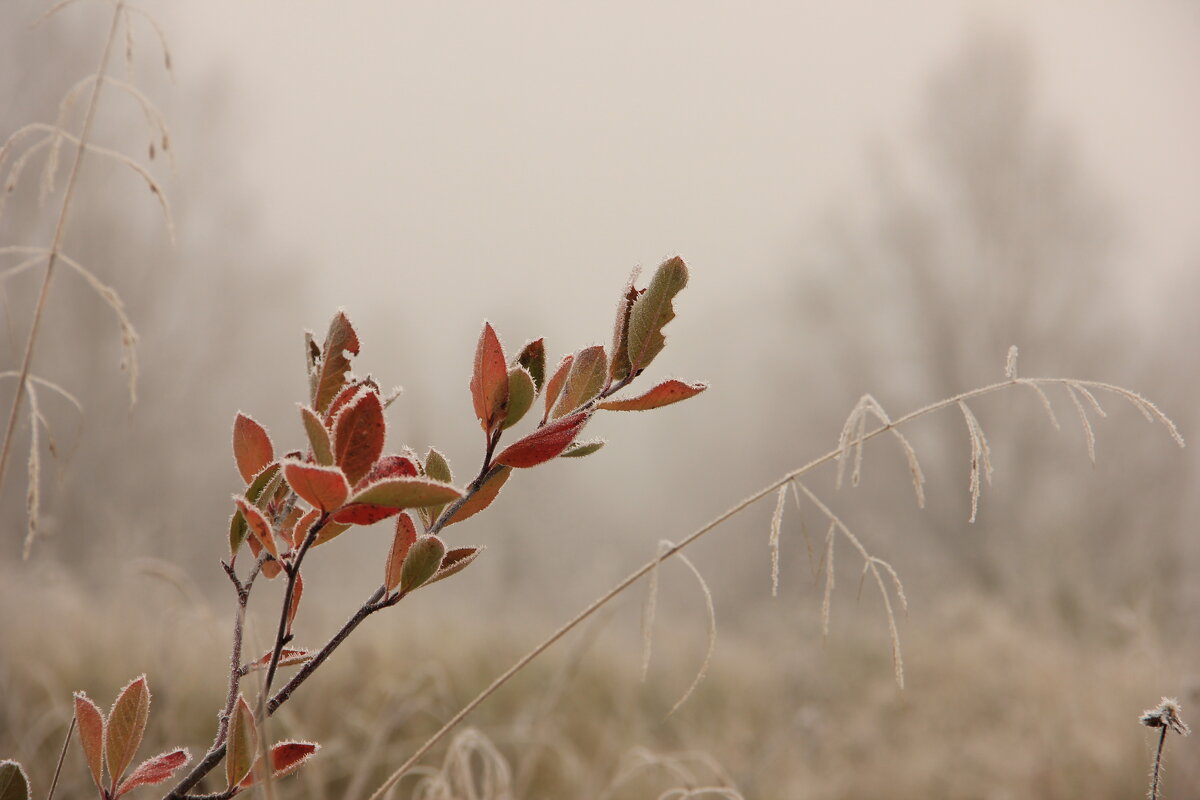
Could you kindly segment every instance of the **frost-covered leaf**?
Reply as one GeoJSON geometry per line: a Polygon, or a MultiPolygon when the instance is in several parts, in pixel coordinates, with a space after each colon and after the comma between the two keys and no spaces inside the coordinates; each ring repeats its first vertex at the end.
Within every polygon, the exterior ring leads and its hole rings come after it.
{"type": "Polygon", "coordinates": [[[320,529],[313,544],[314,547],[325,543],[335,538],[350,528],[353,523],[340,523],[330,518],[320,529]]]}
{"type": "Polygon", "coordinates": [[[322,413],[328,409],[332,400],[346,383],[346,374],[350,368],[350,362],[346,354],[358,355],[360,348],[359,340],[349,320],[344,313],[339,311],[331,322],[317,370],[313,403],[315,410],[322,413]]]}
{"type": "Polygon", "coordinates": [[[660,265],[646,290],[636,300],[630,313],[628,337],[628,349],[630,365],[635,376],[649,365],[666,344],[661,329],[674,318],[673,299],[686,285],[688,278],[687,268],[681,258],[675,257],[660,265]]]}
{"type": "Polygon", "coordinates": [[[704,383],[687,383],[672,379],[659,384],[642,395],[633,398],[617,400],[606,400],[598,405],[598,409],[624,411],[640,411],[658,408],[690,398],[704,391],[708,386],[704,383]]]}
{"type": "Polygon", "coordinates": [[[553,459],[560,455],[575,438],[589,419],[590,412],[576,412],[546,425],[508,447],[496,457],[496,463],[519,468],[529,468],[553,459]]]}
{"type": "Polygon", "coordinates": [[[524,367],[518,366],[510,370],[508,374],[509,385],[508,392],[508,403],[503,428],[507,429],[520,421],[532,406],[536,391],[532,376],[524,367]]]}
{"type": "Polygon", "coordinates": [[[451,502],[461,496],[461,491],[449,484],[427,478],[415,477],[400,477],[387,479],[372,484],[356,492],[350,499],[349,504],[377,505],[395,509],[402,509],[436,505],[451,502]]]}
{"type": "Polygon", "coordinates": [[[120,692],[109,714],[105,729],[106,759],[113,788],[120,781],[140,745],[146,727],[151,697],[144,674],[132,681],[120,692]]]}
{"type": "MultiPolygon", "coordinates": [[[[283,648],[280,654],[279,667],[293,666],[305,663],[313,658],[313,652],[307,649],[293,648],[283,648]]],[[[259,669],[264,669],[268,667],[274,651],[267,651],[263,656],[243,668],[243,672],[247,673],[259,669]]]]}
{"type": "Polygon", "coordinates": [[[405,456],[397,455],[388,455],[379,459],[356,488],[375,483],[388,478],[401,477],[414,477],[418,475],[418,469],[413,460],[405,456]]]}
{"type": "Polygon", "coordinates": [[[104,721],[102,713],[92,700],[81,691],[74,694],[75,717],[81,745],[90,771],[97,788],[103,789],[104,721]]]}
{"type": "Polygon", "coordinates": [[[190,755],[187,749],[178,749],[173,751],[165,752],[143,762],[118,786],[113,796],[114,800],[125,794],[131,790],[140,786],[156,785],[169,779],[179,769],[190,761],[190,755]]]}
{"type": "Polygon", "coordinates": [[[535,389],[535,394],[540,392],[544,383],[546,362],[545,357],[544,340],[540,338],[525,345],[517,359],[517,364],[529,372],[534,383],[535,389]]]}
{"type": "MultiPolygon", "coordinates": [[[[277,462],[272,464],[258,474],[244,493],[247,500],[258,505],[269,485],[273,482],[280,472],[280,466],[277,462]]],[[[231,557],[236,556],[238,550],[245,539],[248,531],[246,521],[240,510],[235,510],[230,523],[229,541],[231,553],[231,557]]]]}
{"type": "Polygon", "coordinates": [[[545,411],[543,415],[543,421],[547,420],[565,384],[574,359],[574,354],[568,354],[563,358],[545,385],[544,400],[545,411]]]}
{"type": "Polygon", "coordinates": [[[582,442],[578,441],[573,442],[561,453],[560,457],[569,458],[585,457],[594,453],[601,449],[607,442],[602,439],[596,439],[582,442]]]}
{"type": "Polygon", "coordinates": [[[366,526],[398,514],[402,509],[376,504],[348,503],[336,512],[332,518],[335,523],[345,525],[355,525],[366,526]]]}
{"type": "Polygon", "coordinates": [[[29,781],[22,767],[18,762],[10,760],[2,760],[0,764],[0,800],[29,800],[31,791],[29,781]]]}
{"type": "Polygon", "coordinates": [[[382,394],[380,387],[371,377],[350,380],[338,393],[323,414],[327,429],[332,430],[340,413],[364,388],[377,394],[382,394]]]}
{"type": "Polygon", "coordinates": [[[469,385],[473,401],[474,409],[484,431],[489,433],[504,420],[508,399],[508,372],[502,346],[490,323],[485,322],[476,350],[472,377],[469,385]]]}
{"type": "Polygon", "coordinates": [[[460,572],[472,563],[483,549],[482,547],[461,547],[446,551],[446,552],[437,571],[427,584],[433,583],[460,572]]]}
{"type": "Polygon", "coordinates": [[[341,468],[351,485],[357,484],[372,468],[383,452],[386,429],[381,400],[377,392],[363,389],[338,415],[334,424],[334,462],[341,468]]]}
{"type": "Polygon", "coordinates": [[[290,605],[287,616],[286,629],[286,634],[291,637],[293,624],[299,608],[303,592],[303,581],[301,573],[297,572],[290,605]]]}
{"type": "Polygon", "coordinates": [[[417,540],[410,548],[401,570],[400,588],[403,593],[411,592],[425,583],[438,571],[445,553],[445,544],[436,536],[426,536],[417,540]]]}
{"type": "Polygon", "coordinates": [[[230,788],[237,786],[249,773],[257,757],[258,743],[258,733],[253,714],[243,696],[239,694],[230,722],[226,754],[226,773],[227,783],[230,788]]]}
{"type": "Polygon", "coordinates": [[[334,463],[332,448],[332,443],[329,432],[324,423],[314,410],[306,406],[300,406],[300,412],[302,420],[316,463],[323,466],[329,466],[334,463]]]}
{"type": "Polygon", "coordinates": [[[322,466],[295,461],[286,461],[282,466],[284,475],[289,485],[298,496],[314,508],[328,512],[339,508],[344,504],[350,493],[350,484],[340,468],[332,466],[322,466]]]}
{"type": "MultiPolygon", "coordinates": [[[[450,467],[444,456],[438,451],[431,447],[428,452],[424,466],[424,473],[427,477],[447,483],[453,483],[453,475],[450,467]]],[[[420,514],[427,528],[441,515],[446,505],[429,506],[422,508],[420,514]]]]}
{"type": "Polygon", "coordinates": [[[385,569],[385,585],[388,592],[392,591],[400,584],[402,568],[409,550],[417,538],[415,527],[409,515],[401,513],[397,520],[396,530],[389,552],[385,569]]]}
{"type": "Polygon", "coordinates": [[[471,495],[463,505],[459,507],[446,523],[448,525],[464,521],[488,507],[495,499],[510,476],[512,471],[511,467],[502,467],[491,475],[475,493],[471,495]]]}
{"type": "Polygon", "coordinates": [[[606,353],[602,346],[597,345],[582,349],[574,358],[561,395],[553,413],[554,418],[562,417],[580,407],[600,393],[607,379],[608,366],[606,353]]]}
{"type": "Polygon", "coordinates": [[[612,355],[609,370],[610,380],[614,382],[622,380],[630,374],[630,368],[628,348],[628,336],[629,320],[633,305],[640,293],[633,285],[639,271],[635,269],[627,283],[618,304],[613,336],[612,355]]]}
{"type": "Polygon", "coordinates": [[[235,418],[233,430],[233,450],[238,470],[245,483],[249,484],[262,469],[274,460],[274,452],[270,438],[263,426],[246,414],[239,412],[235,418]]]}
{"type": "MultiPolygon", "coordinates": [[[[296,771],[321,748],[318,744],[305,742],[281,742],[271,747],[270,758],[272,766],[272,778],[277,779],[285,777],[296,771]]],[[[261,780],[261,757],[256,762],[253,771],[238,785],[243,789],[251,786],[261,780]]]]}
{"type": "Polygon", "coordinates": [[[251,504],[243,497],[234,495],[234,501],[245,520],[249,531],[257,540],[262,547],[276,559],[280,556],[271,524],[257,507],[251,504]]]}

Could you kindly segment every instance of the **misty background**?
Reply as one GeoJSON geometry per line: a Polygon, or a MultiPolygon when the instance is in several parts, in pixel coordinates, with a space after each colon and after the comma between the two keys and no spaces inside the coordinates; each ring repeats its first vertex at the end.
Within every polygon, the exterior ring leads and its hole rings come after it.
{"type": "MultiPolygon", "coordinates": [[[[169,244],[156,201],[128,171],[89,158],[71,217],[66,248],[118,291],[140,336],[138,402],[131,410],[114,316],[73,273],[56,274],[33,370],[79,396],[83,416],[58,399],[42,399],[59,454],[43,453],[40,535],[24,563],[27,424],[23,424],[0,498],[0,573],[64,574],[97,592],[116,583],[160,593],[150,573],[168,571],[224,615],[227,599],[219,566],[237,477],[228,446],[237,409],[267,424],[280,453],[305,442],[294,403],[305,399],[301,338],[344,307],[364,342],[355,370],[405,390],[389,412],[389,450],[439,448],[463,482],[474,473],[483,450],[466,385],[482,319],[493,322],[509,351],[545,335],[548,360],[609,339],[616,303],[628,272],[679,253],[692,269],[661,354],[641,381],[667,376],[711,382],[703,396],[655,413],[598,416],[588,433],[610,441],[597,455],[516,474],[492,509],[448,533],[453,543],[489,546],[470,574],[415,609],[471,615],[496,628],[555,625],[654,553],[659,539],[679,539],[770,479],[831,449],[854,402],[871,392],[892,416],[1002,377],[1007,347],[1020,346],[1020,374],[1105,380],[1143,393],[1195,439],[1199,418],[1200,192],[1200,11],[1194,3],[701,3],[516,4],[207,2],[151,8],[171,49],[171,77],[152,29],[136,27],[132,79],[165,113],[172,145],[151,163],[173,207],[178,242],[169,244]]],[[[969,438],[955,411],[922,420],[908,431],[927,473],[928,508],[917,510],[902,454],[882,438],[868,445],[862,486],[834,490],[831,468],[806,481],[904,580],[911,607],[900,635],[919,629],[945,599],[964,592],[1066,635],[1127,641],[1146,627],[1196,642],[1198,458],[1118,398],[1105,398],[1093,467],[1069,397],[1051,394],[1063,431],[1055,432],[1033,392],[1016,388],[971,404],[990,440],[997,473],[970,525],[969,438]]],[[[713,587],[721,636],[752,638],[781,618],[787,649],[815,641],[820,592],[800,527],[819,540],[826,524],[811,511],[784,516],[782,597],[770,598],[769,500],[698,543],[694,559],[713,587]]],[[[31,29],[44,4],[9,0],[0,7],[0,133],[54,118],[61,94],[96,66],[110,8],[81,2],[31,29]]],[[[322,547],[307,583],[331,621],[339,621],[377,585],[390,534],[386,523],[322,547]]],[[[0,245],[48,243],[58,205],[38,206],[36,158],[0,215],[0,245]]],[[[0,371],[18,368],[41,268],[0,282],[0,371]]],[[[143,159],[150,139],[136,104],[113,90],[101,100],[98,140],[143,159]]],[[[888,648],[878,597],[853,595],[860,563],[841,549],[836,608],[861,621],[888,648]]],[[[699,594],[676,574],[663,601],[703,638],[699,594]]],[[[1195,678],[1162,661],[1163,693],[1183,693],[1195,678]]],[[[636,624],[636,599],[621,614],[636,624]]],[[[7,413],[12,380],[0,386],[7,413]]]]}

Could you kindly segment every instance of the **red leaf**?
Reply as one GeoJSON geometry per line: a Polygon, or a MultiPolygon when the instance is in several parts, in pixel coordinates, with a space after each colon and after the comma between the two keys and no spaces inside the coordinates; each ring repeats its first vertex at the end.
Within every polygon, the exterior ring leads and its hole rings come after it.
{"type": "Polygon", "coordinates": [[[312,509],[306,513],[298,520],[293,524],[289,536],[295,548],[299,548],[313,525],[321,517],[321,511],[317,509],[312,509]]]}
{"type": "Polygon", "coordinates": [[[247,485],[265,467],[275,459],[272,443],[265,429],[257,422],[240,411],[235,418],[233,430],[233,450],[238,470],[247,485]]]}
{"type": "Polygon", "coordinates": [[[102,712],[83,692],[76,692],[74,698],[75,716],[83,751],[97,788],[103,790],[103,760],[104,722],[102,712]]]}
{"type": "Polygon", "coordinates": [[[284,475],[289,485],[301,498],[315,508],[324,511],[329,511],[342,507],[350,493],[350,485],[342,471],[337,467],[327,467],[295,461],[283,462],[284,475]]]}
{"type": "Polygon", "coordinates": [[[386,429],[382,405],[378,393],[369,389],[363,389],[339,414],[334,424],[334,461],[341,468],[351,485],[357,484],[371,469],[382,454],[386,429]]]}
{"type": "Polygon", "coordinates": [[[496,463],[519,468],[529,468],[555,458],[567,448],[584,426],[590,417],[590,412],[576,412],[546,425],[506,448],[496,459],[496,463]]]}
{"type": "MultiPolygon", "coordinates": [[[[317,743],[295,742],[282,742],[273,746],[270,753],[272,768],[272,777],[276,779],[284,777],[295,771],[321,748],[317,743]]],[[[261,768],[261,758],[256,763],[252,772],[239,784],[240,788],[247,788],[257,783],[260,778],[261,768]]]]}
{"type": "Polygon", "coordinates": [[[470,386],[475,412],[484,431],[490,434],[494,427],[504,420],[508,397],[508,372],[502,346],[492,326],[486,321],[477,346],[470,386]]]}
{"type": "Polygon", "coordinates": [[[114,800],[131,790],[140,786],[154,785],[169,779],[175,771],[190,761],[190,755],[187,749],[179,749],[174,751],[164,753],[142,762],[126,780],[122,782],[113,796],[114,800]]]}
{"type": "Polygon", "coordinates": [[[289,637],[292,632],[292,626],[298,610],[303,592],[303,582],[301,573],[297,572],[290,605],[287,616],[286,631],[289,637]]]}
{"type": "Polygon", "coordinates": [[[461,506],[457,510],[450,519],[446,522],[446,526],[463,521],[487,508],[495,499],[512,473],[511,467],[502,467],[491,477],[461,506]]]}
{"type": "Polygon", "coordinates": [[[543,423],[547,420],[554,405],[565,383],[574,359],[573,354],[568,354],[563,358],[550,379],[546,383],[544,396],[545,404],[545,412],[543,416],[543,423]]]}
{"type": "Polygon", "coordinates": [[[279,559],[279,552],[271,525],[259,509],[250,503],[243,497],[235,495],[234,499],[246,522],[250,532],[267,551],[275,558],[279,559]]]}
{"type": "Polygon", "coordinates": [[[109,714],[105,732],[106,757],[112,788],[120,781],[140,744],[147,724],[150,701],[150,696],[145,675],[141,675],[126,686],[117,697],[109,714]]]}
{"type": "Polygon", "coordinates": [[[350,368],[350,362],[345,354],[358,355],[360,348],[359,340],[350,322],[344,313],[339,311],[332,320],[323,349],[315,385],[313,404],[316,411],[323,413],[346,382],[346,374],[350,368]]]}
{"type": "Polygon", "coordinates": [[[397,520],[396,530],[387,560],[385,572],[385,585],[388,592],[393,591],[400,583],[402,567],[408,552],[417,537],[414,523],[408,514],[401,514],[397,520]]]}
{"type": "Polygon", "coordinates": [[[394,455],[388,455],[378,460],[365,477],[359,483],[357,488],[389,478],[398,477],[414,477],[418,475],[418,469],[411,459],[404,456],[394,455]]]}
{"type": "Polygon", "coordinates": [[[598,409],[625,411],[637,411],[648,410],[665,406],[693,397],[708,388],[708,384],[702,383],[689,384],[678,380],[672,379],[659,384],[640,396],[632,398],[619,400],[607,400],[598,405],[598,409]]]}
{"type": "Polygon", "coordinates": [[[352,503],[344,506],[334,514],[332,518],[335,523],[347,525],[369,525],[398,514],[402,509],[373,504],[360,504],[352,503]]]}

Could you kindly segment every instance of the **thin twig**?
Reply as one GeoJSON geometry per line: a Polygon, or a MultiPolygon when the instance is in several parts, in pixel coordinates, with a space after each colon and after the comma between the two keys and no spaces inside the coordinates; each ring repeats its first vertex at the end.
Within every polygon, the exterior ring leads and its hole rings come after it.
{"type": "Polygon", "coordinates": [[[64,741],[47,796],[46,800],[53,800],[54,795],[69,744],[71,735],[76,725],[76,719],[73,715],[68,730],[64,738],[64,741]]]}

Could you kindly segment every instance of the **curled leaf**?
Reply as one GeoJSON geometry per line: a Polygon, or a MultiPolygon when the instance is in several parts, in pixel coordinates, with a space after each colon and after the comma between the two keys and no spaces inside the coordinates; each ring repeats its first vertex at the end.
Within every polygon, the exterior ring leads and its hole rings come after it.
{"type": "MultiPolygon", "coordinates": [[[[311,650],[296,648],[282,648],[278,666],[283,667],[302,664],[312,659],[314,654],[311,650]]],[[[255,670],[267,668],[273,655],[273,650],[269,650],[263,656],[251,663],[242,667],[241,671],[243,675],[255,670]]]]}
{"type": "Polygon", "coordinates": [[[658,408],[690,398],[704,391],[709,386],[704,383],[687,383],[672,379],[659,384],[640,396],[619,400],[606,400],[597,405],[597,409],[623,411],[640,411],[658,408]]]}
{"type": "Polygon", "coordinates": [[[298,611],[303,591],[303,581],[301,573],[297,572],[287,617],[286,628],[286,634],[291,637],[293,624],[298,611]]]}
{"type": "Polygon", "coordinates": [[[553,459],[562,454],[586,424],[590,416],[590,412],[576,412],[546,425],[508,447],[495,458],[496,463],[519,468],[529,468],[553,459]]]}
{"type": "Polygon", "coordinates": [[[279,550],[273,532],[271,524],[257,507],[251,504],[243,497],[234,495],[234,501],[245,520],[249,531],[257,540],[261,546],[269,552],[274,559],[279,559],[279,550]]]}
{"type": "MultiPolygon", "coordinates": [[[[267,493],[268,486],[272,484],[280,472],[280,467],[277,461],[258,474],[245,492],[246,499],[258,505],[267,493]]],[[[235,511],[230,523],[229,543],[232,556],[236,556],[238,550],[245,539],[248,531],[245,519],[240,510],[235,511]]]]}
{"type": "Polygon", "coordinates": [[[573,442],[561,453],[560,457],[567,458],[585,457],[594,453],[601,449],[607,443],[602,438],[583,442],[577,441],[573,442]]]}
{"type": "Polygon", "coordinates": [[[541,391],[545,376],[545,357],[544,340],[540,338],[526,344],[518,356],[516,363],[529,372],[535,387],[535,394],[541,391]]]}
{"type": "Polygon", "coordinates": [[[350,492],[350,484],[340,468],[331,466],[322,466],[295,461],[286,461],[282,466],[285,478],[290,486],[297,495],[315,509],[330,511],[340,508],[345,502],[350,492]]]}
{"type": "Polygon", "coordinates": [[[437,572],[426,584],[430,584],[451,576],[463,570],[473,562],[482,551],[483,547],[462,547],[446,551],[437,572]]]}
{"type": "Polygon", "coordinates": [[[628,348],[628,334],[629,320],[633,305],[640,293],[634,285],[639,270],[635,269],[627,282],[618,305],[613,337],[612,354],[609,371],[609,381],[621,381],[630,374],[630,368],[628,348]]]}
{"type": "Polygon", "coordinates": [[[645,369],[663,348],[666,342],[661,329],[674,318],[673,299],[686,285],[688,278],[687,268],[681,258],[675,257],[660,265],[647,288],[636,300],[630,313],[628,336],[628,350],[630,366],[635,376],[645,369]]]}
{"type": "MultiPolygon", "coordinates": [[[[298,742],[281,742],[271,747],[270,758],[272,766],[272,779],[278,779],[290,775],[300,767],[321,748],[317,743],[298,742]]],[[[239,788],[247,788],[260,781],[261,767],[261,758],[256,761],[255,767],[247,777],[239,784],[239,788]]]]}
{"type": "Polygon", "coordinates": [[[238,411],[233,428],[233,448],[236,464],[243,481],[249,484],[261,470],[274,460],[274,452],[270,438],[263,426],[244,413],[238,411]]]}

